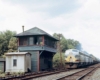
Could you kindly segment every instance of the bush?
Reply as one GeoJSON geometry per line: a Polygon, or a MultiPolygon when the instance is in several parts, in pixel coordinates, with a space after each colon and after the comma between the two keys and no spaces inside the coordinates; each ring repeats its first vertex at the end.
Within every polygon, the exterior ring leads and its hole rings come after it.
{"type": "MultiPolygon", "coordinates": [[[[60,53],[57,53],[56,53],[53,58],[53,67],[57,69],[58,67],[58,69],[61,68],[61,64],[60,53]]],[[[65,66],[64,62],[65,64],[64,60],[65,62],[64,57],[64,53],[61,53],[62,54],[62,64],[63,62],[62,67],[63,69],[65,66]]]]}

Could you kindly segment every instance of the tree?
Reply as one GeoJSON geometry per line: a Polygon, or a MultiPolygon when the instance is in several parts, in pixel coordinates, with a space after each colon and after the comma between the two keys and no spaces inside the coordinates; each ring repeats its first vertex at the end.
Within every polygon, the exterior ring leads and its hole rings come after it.
{"type": "Polygon", "coordinates": [[[9,42],[8,48],[8,52],[12,52],[17,51],[17,39],[14,37],[12,37],[9,42]]]}
{"type": "MultiPolygon", "coordinates": [[[[76,49],[81,50],[82,48],[81,49],[81,44],[79,43],[80,42],[72,39],[67,39],[61,34],[60,33],[61,37],[60,42],[61,46],[60,47],[62,50],[62,52],[65,52],[65,50],[70,49],[76,49]]],[[[59,39],[58,35],[60,34],[54,33],[53,36],[58,39],[59,39]]],[[[58,53],[59,51],[58,48],[59,50],[58,46],[58,42],[57,44],[57,49],[58,53]]]]}
{"type": "MultiPolygon", "coordinates": [[[[61,34],[54,33],[53,36],[59,40],[59,36],[57,35],[60,35],[60,45],[61,51],[63,51],[64,52],[67,47],[67,41],[65,37],[61,34]]],[[[57,52],[61,52],[59,50],[59,42],[57,42],[57,52]]]]}
{"type": "Polygon", "coordinates": [[[16,32],[8,30],[1,32],[0,33],[0,55],[5,54],[3,53],[8,52],[9,48],[8,47],[10,39],[16,34],[16,32]]]}

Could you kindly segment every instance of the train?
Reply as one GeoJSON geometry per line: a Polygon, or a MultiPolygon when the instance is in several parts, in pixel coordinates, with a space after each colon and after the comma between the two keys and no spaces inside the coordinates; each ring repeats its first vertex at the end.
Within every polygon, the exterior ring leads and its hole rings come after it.
{"type": "Polygon", "coordinates": [[[99,63],[100,61],[100,60],[91,54],[88,54],[88,53],[84,51],[80,51],[76,49],[69,49],[65,51],[65,64],[66,68],[76,68],[88,66],[94,64],[99,63]]]}

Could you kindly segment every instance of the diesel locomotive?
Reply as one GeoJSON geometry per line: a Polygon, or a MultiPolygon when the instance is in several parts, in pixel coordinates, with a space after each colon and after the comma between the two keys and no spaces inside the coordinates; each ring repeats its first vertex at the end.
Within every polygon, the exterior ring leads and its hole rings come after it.
{"type": "Polygon", "coordinates": [[[68,49],[70,50],[66,50],[65,53],[65,60],[66,68],[75,68],[82,67],[94,64],[99,62],[99,59],[98,59],[94,56],[92,54],[88,54],[88,53],[84,51],[80,51],[76,49],[68,49]]]}

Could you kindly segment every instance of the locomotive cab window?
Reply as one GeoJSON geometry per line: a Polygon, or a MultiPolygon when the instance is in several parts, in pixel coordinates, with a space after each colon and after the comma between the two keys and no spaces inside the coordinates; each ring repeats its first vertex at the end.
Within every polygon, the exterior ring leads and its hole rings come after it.
{"type": "Polygon", "coordinates": [[[13,59],[13,66],[17,66],[17,60],[15,59],[13,59]]]}
{"type": "Polygon", "coordinates": [[[79,52],[76,50],[71,50],[74,52],[79,52]]]}
{"type": "Polygon", "coordinates": [[[79,55],[75,55],[75,57],[79,58],[79,55]]]}

